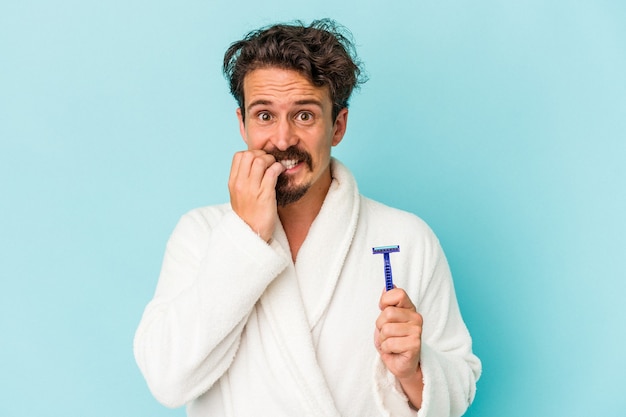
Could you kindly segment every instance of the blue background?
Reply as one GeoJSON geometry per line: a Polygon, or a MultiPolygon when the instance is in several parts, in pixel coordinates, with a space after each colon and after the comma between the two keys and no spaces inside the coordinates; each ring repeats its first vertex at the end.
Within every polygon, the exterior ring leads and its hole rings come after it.
{"type": "Polygon", "coordinates": [[[626,4],[621,1],[390,1],[251,2],[84,0],[32,1],[4,1],[0,6],[0,249],[1,262],[0,321],[0,416],[183,416],[185,411],[165,409],[151,397],[132,357],[132,338],[144,307],[154,290],[166,241],[180,215],[193,207],[227,201],[226,181],[232,153],[242,148],[233,101],[219,69],[227,45],[255,27],[279,21],[331,16],[351,29],[371,80],[353,97],[348,134],[334,153],[353,169],[363,194],[423,216],[440,237],[453,270],[459,301],[485,369],[469,416],[625,416],[626,256],[626,4]]]}

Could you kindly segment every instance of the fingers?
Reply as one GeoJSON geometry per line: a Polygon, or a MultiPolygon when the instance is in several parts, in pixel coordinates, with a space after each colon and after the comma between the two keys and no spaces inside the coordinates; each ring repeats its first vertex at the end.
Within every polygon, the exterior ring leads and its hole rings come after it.
{"type": "Polygon", "coordinates": [[[404,290],[395,287],[393,290],[387,291],[382,294],[380,302],[381,312],[376,321],[376,332],[375,339],[376,347],[383,353],[401,353],[414,351],[419,352],[420,348],[423,320],[422,316],[416,311],[415,307],[404,290]]]}
{"type": "Polygon", "coordinates": [[[423,319],[404,290],[399,287],[388,291],[383,291],[379,303],[381,312],[376,321],[376,326],[374,334],[374,344],[379,353],[382,360],[389,371],[399,378],[413,378],[419,366],[421,353],[421,342],[423,319]]]}
{"type": "Polygon", "coordinates": [[[404,323],[390,323],[377,330],[375,345],[381,353],[394,354],[400,354],[415,355],[419,354],[421,343],[421,327],[409,325],[404,323]]]}
{"type": "Polygon", "coordinates": [[[401,308],[410,309],[416,312],[416,308],[404,290],[400,288],[395,287],[391,290],[387,291],[383,291],[379,303],[379,308],[383,310],[387,307],[392,306],[401,308]]]}
{"type": "Polygon", "coordinates": [[[267,169],[264,174],[261,184],[261,187],[268,187],[273,189],[276,187],[277,179],[280,174],[285,171],[285,167],[281,163],[274,161],[267,169]]]}
{"type": "Polygon", "coordinates": [[[231,206],[240,218],[249,225],[251,229],[267,242],[272,236],[277,216],[276,197],[275,188],[278,176],[284,171],[283,165],[277,162],[273,156],[261,150],[249,150],[236,153],[233,158],[228,185],[230,194],[231,206]]]}
{"type": "MultiPolygon", "coordinates": [[[[252,150],[247,151],[238,152],[234,155],[229,180],[229,186],[236,186],[237,182],[242,182],[248,184],[252,187],[260,187],[264,178],[268,168],[273,167],[270,173],[275,179],[278,175],[274,174],[280,170],[279,174],[285,169],[278,163],[279,166],[274,166],[277,162],[273,156],[261,150],[252,150]]],[[[266,184],[272,188],[276,185],[275,184],[266,184]]]]}
{"type": "Polygon", "coordinates": [[[412,326],[416,326],[420,328],[420,334],[423,323],[423,319],[420,314],[412,310],[396,307],[388,307],[382,310],[376,321],[376,328],[380,330],[387,324],[404,323],[408,324],[412,326]]]}

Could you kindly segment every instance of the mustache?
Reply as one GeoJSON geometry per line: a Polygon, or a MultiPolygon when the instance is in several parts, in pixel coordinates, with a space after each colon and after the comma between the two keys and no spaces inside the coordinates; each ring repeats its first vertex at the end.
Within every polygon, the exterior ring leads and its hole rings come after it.
{"type": "Polygon", "coordinates": [[[297,160],[306,163],[311,171],[313,167],[312,157],[307,151],[300,149],[294,145],[290,147],[283,151],[276,149],[277,150],[268,151],[267,153],[273,156],[277,161],[286,160],[297,160]]]}

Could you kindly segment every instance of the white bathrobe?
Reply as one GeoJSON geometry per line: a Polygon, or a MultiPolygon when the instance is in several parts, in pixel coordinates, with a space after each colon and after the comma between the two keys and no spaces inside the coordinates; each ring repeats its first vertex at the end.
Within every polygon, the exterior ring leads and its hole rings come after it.
{"type": "Polygon", "coordinates": [[[155,296],[146,308],[135,337],[135,357],[156,399],[173,408],[187,403],[189,417],[235,416],[336,417],[398,416],[443,417],[462,415],[473,398],[481,367],[479,359],[472,354],[470,337],[460,314],[447,262],[436,237],[424,222],[412,214],[394,209],[360,196],[353,176],[336,160],[332,161],[333,182],[323,205],[293,263],[284,231],[279,223],[270,245],[264,242],[226,205],[199,208],[183,216],[169,240],[155,296]],[[379,300],[384,286],[383,256],[372,254],[372,246],[399,245],[401,252],[390,254],[395,285],[406,291],[423,317],[421,363],[424,381],[423,403],[419,413],[411,409],[402,389],[380,359],[373,342],[379,300]]]}

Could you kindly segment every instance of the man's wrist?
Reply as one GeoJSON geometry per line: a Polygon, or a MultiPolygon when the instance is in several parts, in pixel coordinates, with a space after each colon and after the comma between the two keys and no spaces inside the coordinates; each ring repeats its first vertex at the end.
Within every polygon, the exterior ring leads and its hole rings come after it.
{"type": "Polygon", "coordinates": [[[402,387],[403,390],[408,399],[409,407],[416,411],[420,409],[422,405],[422,397],[424,385],[422,371],[419,363],[416,371],[411,375],[402,378],[398,378],[398,381],[402,387]]]}

